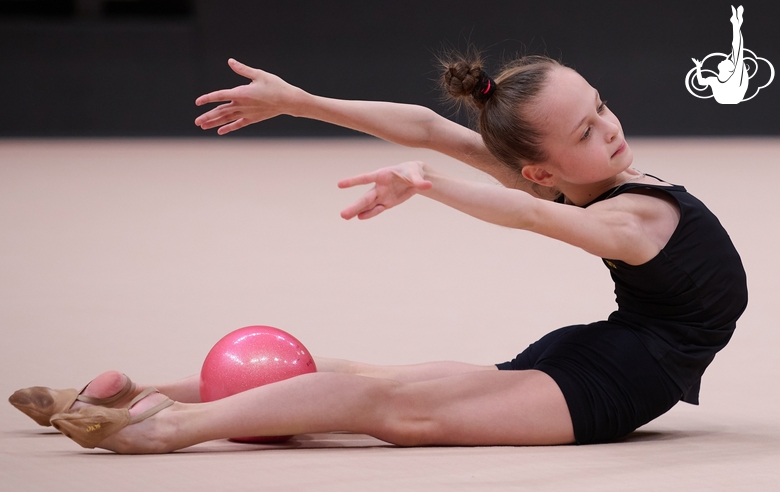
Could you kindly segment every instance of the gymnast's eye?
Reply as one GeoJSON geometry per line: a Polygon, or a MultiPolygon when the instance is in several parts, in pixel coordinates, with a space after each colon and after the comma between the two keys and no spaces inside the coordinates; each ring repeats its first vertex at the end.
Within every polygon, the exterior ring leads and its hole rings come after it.
{"type": "MultiPolygon", "coordinates": [[[[597,113],[601,114],[605,108],[606,106],[607,101],[606,100],[601,102],[597,108],[597,113]]],[[[589,126],[586,130],[581,140],[585,140],[585,139],[589,138],[590,134],[591,127],[589,126]]]]}
{"type": "MultiPolygon", "coordinates": [[[[597,113],[601,114],[607,106],[607,101],[601,101],[601,102],[596,109],[597,113]]],[[[584,140],[589,137],[590,137],[590,127],[588,127],[585,131],[585,133],[580,140],[584,140]]]]}
{"type": "Polygon", "coordinates": [[[590,132],[591,128],[589,125],[586,130],[581,140],[583,140],[587,139],[590,135],[590,132]]]}
{"type": "MultiPolygon", "coordinates": [[[[601,105],[600,103],[596,109],[597,114],[601,114],[607,106],[607,101],[601,101],[601,105]]],[[[584,140],[589,137],[590,137],[590,127],[588,127],[585,131],[585,133],[580,140],[584,140]]]]}

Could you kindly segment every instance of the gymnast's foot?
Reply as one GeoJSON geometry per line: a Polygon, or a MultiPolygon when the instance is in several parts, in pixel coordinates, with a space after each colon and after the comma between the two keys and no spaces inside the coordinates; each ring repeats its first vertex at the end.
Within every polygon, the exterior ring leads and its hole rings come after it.
{"type": "Polygon", "coordinates": [[[98,403],[90,403],[90,399],[102,400],[111,398],[124,392],[121,398],[111,405],[118,408],[129,402],[134,396],[140,392],[125,374],[116,371],[108,371],[99,375],[87,385],[81,394],[89,398],[83,400],[77,399],[70,408],[72,410],[93,404],[100,404],[98,403]]]}
{"type": "Polygon", "coordinates": [[[175,404],[172,400],[160,393],[154,388],[148,388],[139,394],[129,404],[129,408],[108,408],[96,406],[88,406],[54,415],[51,419],[52,425],[65,435],[87,449],[97,447],[125,454],[163,453],[172,451],[170,436],[175,435],[176,427],[173,415],[177,411],[176,407],[166,412],[161,412],[175,404]]]}
{"type": "Polygon", "coordinates": [[[74,389],[59,390],[43,387],[34,387],[18,390],[9,398],[9,402],[15,407],[36,421],[40,426],[50,426],[49,420],[52,415],[81,407],[87,405],[101,405],[113,407],[118,407],[129,402],[138,391],[134,384],[123,374],[116,371],[109,371],[100,375],[91,382],[80,392],[74,389]]]}

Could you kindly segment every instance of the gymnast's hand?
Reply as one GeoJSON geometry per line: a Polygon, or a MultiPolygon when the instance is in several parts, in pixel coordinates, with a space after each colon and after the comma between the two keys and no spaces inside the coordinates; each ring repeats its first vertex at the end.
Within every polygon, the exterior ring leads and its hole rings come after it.
{"type": "Polygon", "coordinates": [[[342,180],[338,184],[339,188],[347,188],[359,185],[375,183],[375,187],[353,204],[342,211],[341,217],[348,220],[356,216],[361,220],[369,219],[386,210],[402,203],[420,191],[428,190],[432,187],[432,183],[425,179],[424,164],[418,161],[412,161],[393,166],[380,169],[374,172],[342,180]]]}
{"type": "Polygon", "coordinates": [[[249,84],[240,86],[230,89],[220,90],[203,95],[196,100],[196,105],[199,106],[210,103],[221,102],[224,103],[204,113],[195,120],[195,124],[205,130],[218,127],[218,134],[223,135],[251,124],[272,118],[282,114],[289,114],[295,106],[297,100],[304,92],[272,74],[245,65],[231,58],[228,63],[233,71],[251,80],[249,84]]]}

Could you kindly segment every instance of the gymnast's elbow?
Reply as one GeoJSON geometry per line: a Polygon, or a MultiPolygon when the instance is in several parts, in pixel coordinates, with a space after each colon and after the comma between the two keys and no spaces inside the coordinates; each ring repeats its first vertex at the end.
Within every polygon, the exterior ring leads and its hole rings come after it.
{"type": "Polygon", "coordinates": [[[538,228],[538,224],[540,224],[540,216],[538,208],[534,202],[541,200],[541,199],[528,196],[531,200],[530,203],[524,203],[520,206],[511,208],[507,210],[500,225],[515,229],[525,230],[535,232],[538,228]]]}
{"type": "Polygon", "coordinates": [[[439,140],[438,136],[441,132],[437,125],[442,118],[431,109],[423,106],[414,106],[413,124],[408,127],[413,130],[405,135],[404,142],[398,142],[407,147],[416,148],[433,148],[439,140]]]}

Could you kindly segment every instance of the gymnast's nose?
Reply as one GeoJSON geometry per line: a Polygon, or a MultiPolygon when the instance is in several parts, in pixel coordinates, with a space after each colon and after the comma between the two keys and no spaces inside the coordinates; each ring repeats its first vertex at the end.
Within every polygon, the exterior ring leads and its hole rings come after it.
{"type": "Polygon", "coordinates": [[[608,143],[612,142],[619,136],[620,132],[620,127],[616,123],[606,120],[605,121],[606,129],[605,134],[605,138],[608,143]]]}

